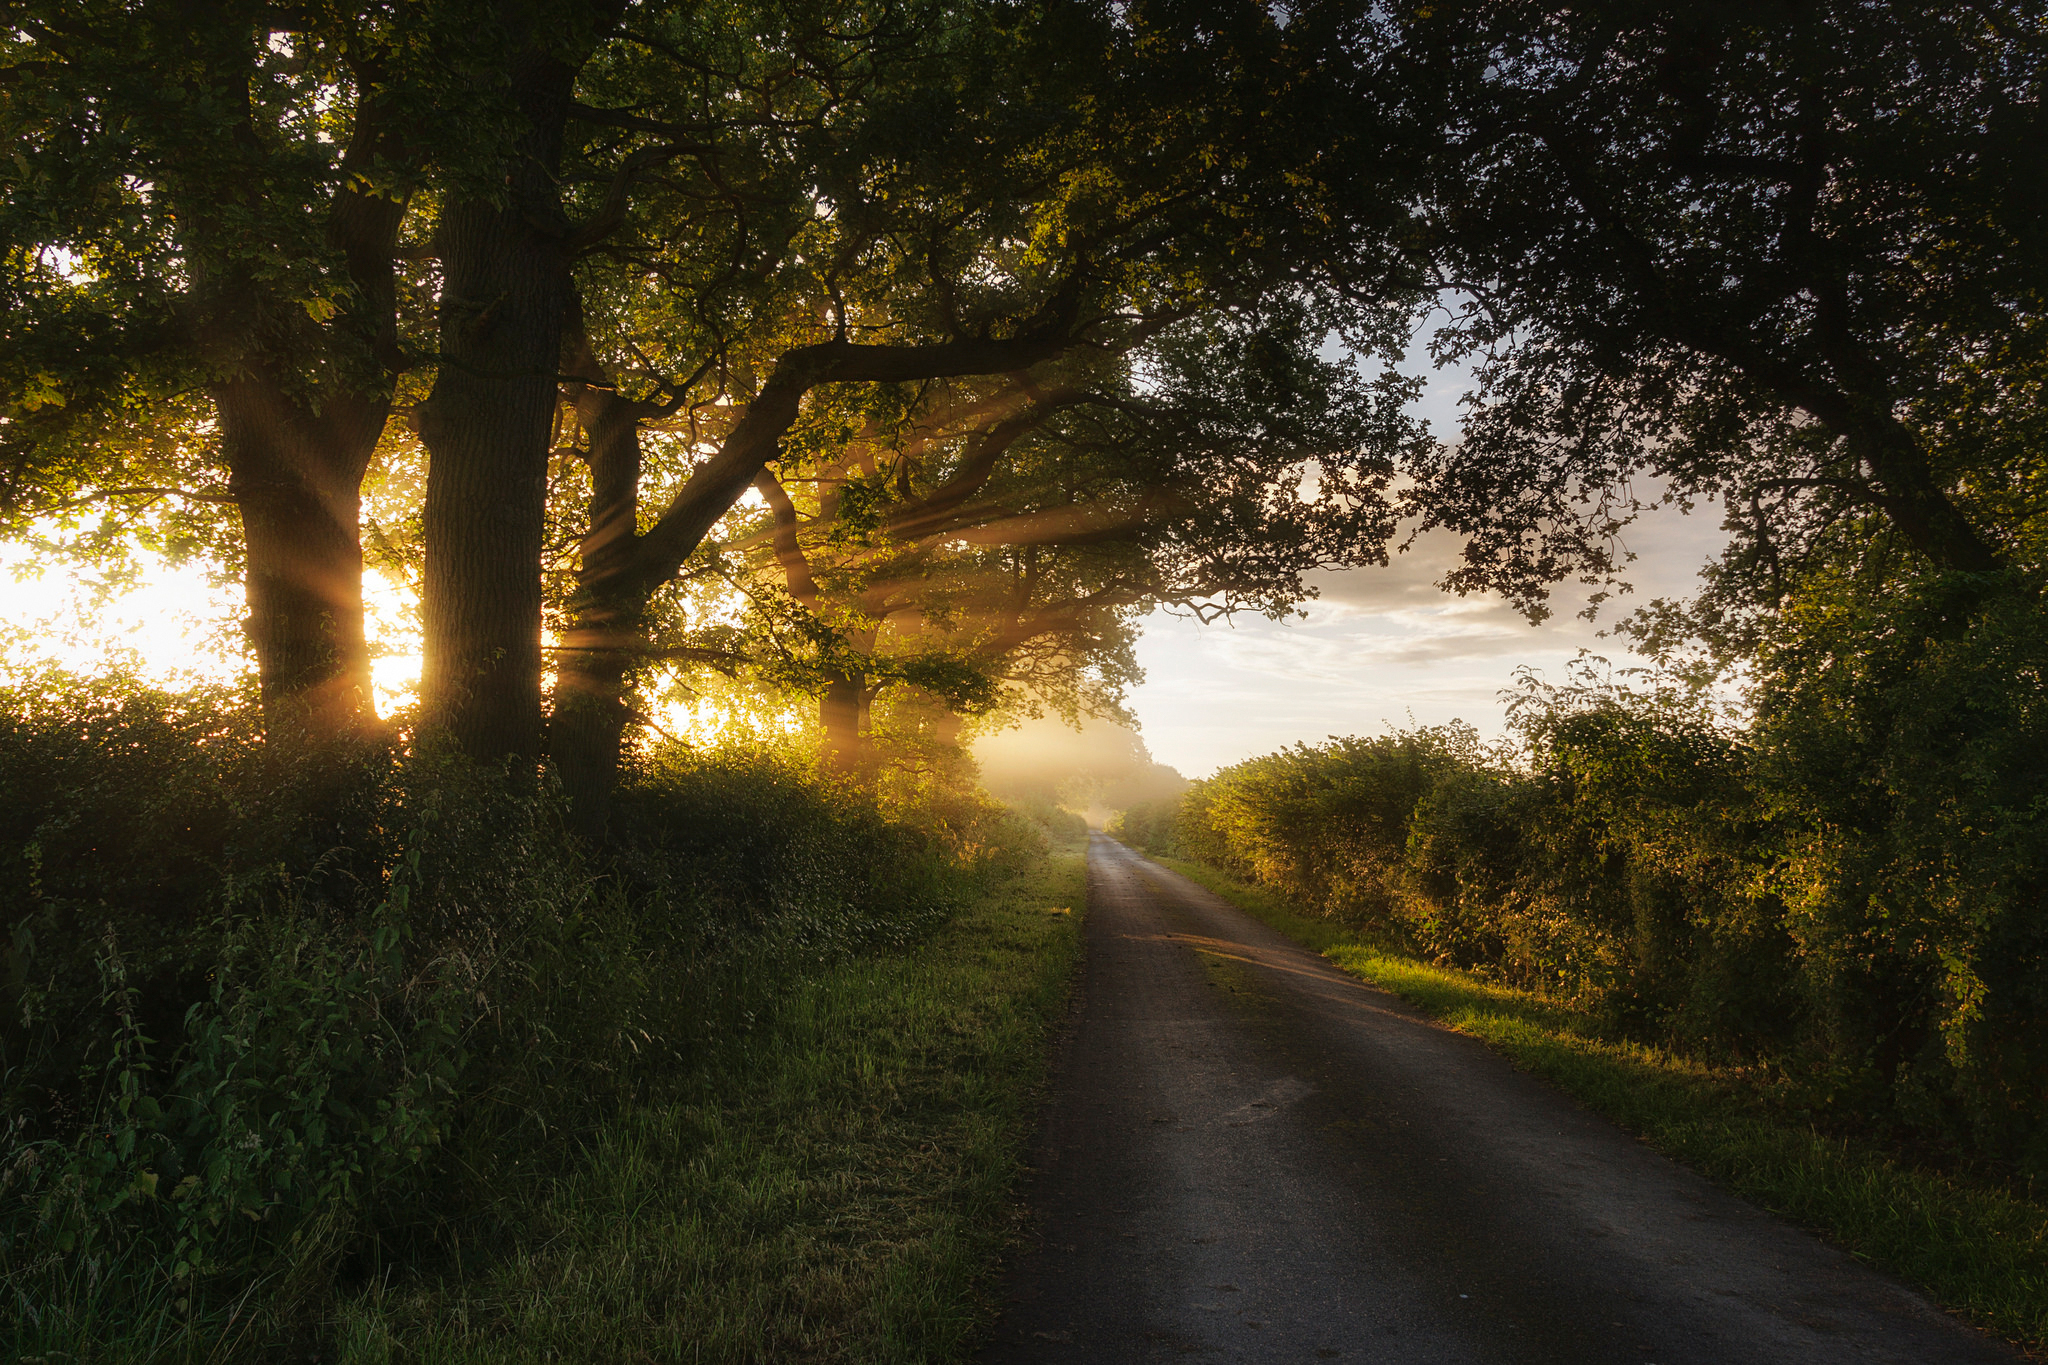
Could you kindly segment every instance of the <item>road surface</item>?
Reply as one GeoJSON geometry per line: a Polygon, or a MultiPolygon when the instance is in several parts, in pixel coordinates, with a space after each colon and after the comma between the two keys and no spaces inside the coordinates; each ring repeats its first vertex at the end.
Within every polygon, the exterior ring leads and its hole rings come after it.
{"type": "Polygon", "coordinates": [[[1362,984],[1177,875],[1098,835],[1089,851],[1088,961],[1039,1150],[1034,1244],[1013,1269],[986,1362],[1297,1361],[1624,1365],[2016,1362],[2018,1354],[1962,1327],[1911,1291],[1729,1195],[1512,1067],[1476,1041],[1435,1026],[1391,996],[1362,984]]]}

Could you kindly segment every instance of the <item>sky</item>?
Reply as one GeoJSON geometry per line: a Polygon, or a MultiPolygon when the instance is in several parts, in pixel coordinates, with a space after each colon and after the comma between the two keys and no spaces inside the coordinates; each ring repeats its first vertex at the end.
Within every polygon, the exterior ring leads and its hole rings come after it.
{"type": "MultiPolygon", "coordinates": [[[[1457,559],[1458,540],[1437,532],[1383,568],[1322,573],[1311,580],[1321,596],[1305,605],[1306,618],[1277,623],[1255,615],[1206,626],[1161,612],[1147,618],[1137,654],[1148,678],[1129,698],[1151,756],[1191,778],[1286,745],[1463,719],[1491,738],[1504,732],[1504,694],[1525,666],[1557,681],[1583,648],[1621,667],[1647,662],[1600,633],[1614,618],[1658,597],[1689,597],[1698,589],[1698,572],[1725,544],[1718,509],[1701,504],[1690,516],[1666,508],[1638,522],[1623,538],[1637,558],[1625,574],[1634,592],[1611,598],[1595,623],[1578,618],[1590,589],[1565,584],[1553,596],[1553,616],[1535,627],[1491,593],[1460,598],[1432,586],[1457,559]]],[[[1459,397],[1470,387],[1469,375],[1456,367],[1433,371],[1419,346],[1408,357],[1409,370],[1432,379],[1418,407],[1440,440],[1456,432],[1459,397]]]]}
{"type": "Polygon", "coordinates": [[[1654,598],[1688,596],[1696,589],[1696,573],[1723,543],[1714,515],[1659,514],[1626,538],[1639,557],[1628,573],[1635,593],[1610,599],[1598,623],[1577,618],[1585,590],[1558,592],[1553,617],[1534,627],[1494,595],[1457,598],[1431,586],[1456,557],[1456,542],[1440,537],[1427,540],[1385,568],[1319,574],[1321,597],[1305,605],[1306,618],[1278,623],[1256,616],[1206,626],[1157,612],[1147,619],[1136,655],[1148,677],[1128,698],[1152,757],[1190,777],[1287,745],[1463,719],[1490,737],[1504,731],[1504,696],[1525,666],[1556,682],[1583,648],[1620,667],[1644,663],[1617,639],[1600,636],[1606,621],[1654,598]]]}
{"type": "MultiPolygon", "coordinates": [[[[1439,533],[1382,568],[1320,574],[1303,618],[1277,623],[1255,615],[1206,626],[1161,612],[1146,619],[1137,655],[1148,676],[1129,699],[1153,758],[1191,777],[1292,743],[1463,719],[1491,737],[1503,729],[1503,694],[1525,666],[1556,680],[1583,648],[1622,666],[1638,660],[1578,615],[1586,591],[1569,585],[1556,595],[1552,618],[1533,627],[1495,596],[1451,596],[1432,587],[1456,556],[1457,541],[1439,533]]],[[[14,662],[45,658],[84,671],[112,655],[158,682],[228,675],[239,667],[240,587],[210,583],[203,569],[150,568],[138,589],[96,605],[95,586],[54,568],[40,574],[22,546],[0,546],[0,652],[14,662]]],[[[1690,596],[1700,567],[1717,554],[1723,540],[1714,508],[1687,516],[1668,509],[1638,523],[1625,539],[1637,556],[1629,575],[1636,592],[1607,603],[1607,619],[1658,596],[1690,596]]],[[[1470,383],[1462,370],[1436,370],[1418,407],[1440,437],[1455,432],[1458,399],[1470,383]]],[[[366,583],[372,640],[405,638],[398,597],[373,574],[366,583]]],[[[380,706],[388,709],[417,681],[418,658],[394,650],[375,663],[380,706]]],[[[1411,371],[1426,372],[1429,363],[1419,348],[1408,358],[1411,371]]]]}

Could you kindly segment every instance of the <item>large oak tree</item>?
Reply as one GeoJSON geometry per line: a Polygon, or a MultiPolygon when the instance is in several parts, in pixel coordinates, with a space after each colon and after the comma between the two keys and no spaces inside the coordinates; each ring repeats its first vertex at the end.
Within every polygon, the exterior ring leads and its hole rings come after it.
{"type": "Polygon", "coordinates": [[[0,465],[9,525],[92,506],[134,509],[167,497],[238,511],[251,640],[267,707],[325,735],[355,727],[371,715],[361,607],[360,486],[408,362],[401,340],[401,226],[421,175],[425,138],[481,115],[448,116],[447,50],[462,17],[443,6],[407,12],[289,9],[237,0],[200,4],[50,2],[11,9],[0,72],[0,129],[15,153],[1,183],[0,366],[9,389],[0,465]]]}

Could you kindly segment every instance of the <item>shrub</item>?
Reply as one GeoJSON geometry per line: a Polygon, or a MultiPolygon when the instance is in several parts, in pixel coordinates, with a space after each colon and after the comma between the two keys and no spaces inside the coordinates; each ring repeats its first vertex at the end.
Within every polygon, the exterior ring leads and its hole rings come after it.
{"type": "Polygon", "coordinates": [[[1180,846],[1196,856],[1278,888],[1301,903],[1352,922],[1384,924],[1392,915],[1405,853],[1409,819],[1418,803],[1445,774],[1481,768],[1489,759],[1471,727],[1456,724],[1386,737],[1336,739],[1323,746],[1302,745],[1230,767],[1197,784],[1184,799],[1175,835],[1180,846]]]}
{"type": "Polygon", "coordinates": [[[1774,877],[1802,964],[1801,989],[1812,1024],[1811,1047],[1831,1065],[1832,1102],[1851,1107],[1895,1106],[1903,1119],[2048,1172],[2048,605],[2038,584],[2012,577],[1947,576],[1924,578],[1875,595],[1851,581],[1823,580],[1806,590],[1761,661],[1757,694],[1758,783],[1782,831],[1783,855],[1774,877]]]}
{"type": "Polygon", "coordinates": [[[1572,1000],[1624,1033],[1716,1060],[1762,1064],[1782,1077],[1800,1103],[1859,1129],[1877,1128],[2048,1173],[2048,610],[2039,591],[2009,580],[1953,576],[1874,595],[1857,583],[1810,583],[1757,663],[1752,725],[1731,729],[1682,688],[1620,688],[1582,678],[1563,688],[1529,687],[1515,709],[1519,753],[1489,751],[1459,727],[1289,749],[1228,768],[1190,790],[1171,812],[1130,813],[1122,826],[1148,848],[1185,854],[1277,889],[1304,908],[1373,929],[1420,955],[1572,1000]]]}
{"type": "Polygon", "coordinates": [[[933,797],[932,834],[885,815],[870,795],[824,784],[773,753],[658,751],[625,786],[614,840],[596,849],[569,838],[549,787],[379,747],[318,755],[260,735],[248,698],[230,691],[173,696],[54,678],[0,700],[0,860],[19,874],[5,889],[11,952],[4,1074],[9,1125],[0,1148],[0,1335],[16,1354],[163,1358],[288,1339],[337,1289],[377,1267],[442,1256],[517,1212],[503,1185],[514,1169],[537,1174],[595,1132],[622,1101],[683,1067],[708,1032],[746,1027],[764,994],[821,960],[916,939],[945,917],[961,879],[1002,862],[1019,823],[986,801],[933,797]]]}
{"type": "Polygon", "coordinates": [[[1178,827],[1183,811],[1193,810],[1191,789],[1180,796],[1139,803],[1119,812],[1107,825],[1106,832],[1119,840],[1157,856],[1189,856],[1178,839],[1178,827]]]}

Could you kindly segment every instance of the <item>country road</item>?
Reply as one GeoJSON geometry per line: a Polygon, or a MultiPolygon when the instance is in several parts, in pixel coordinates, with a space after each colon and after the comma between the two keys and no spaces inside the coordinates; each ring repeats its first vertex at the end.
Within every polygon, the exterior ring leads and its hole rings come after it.
{"type": "Polygon", "coordinates": [[[1626,1365],[2014,1362],[2019,1355],[1956,1324],[1915,1294],[1709,1184],[1509,1065],[1476,1041],[1434,1026],[1395,998],[1361,984],[1200,888],[1099,835],[1089,847],[1088,960],[1039,1148],[1034,1243],[1013,1268],[987,1362],[1292,1361],[1626,1365]]]}

